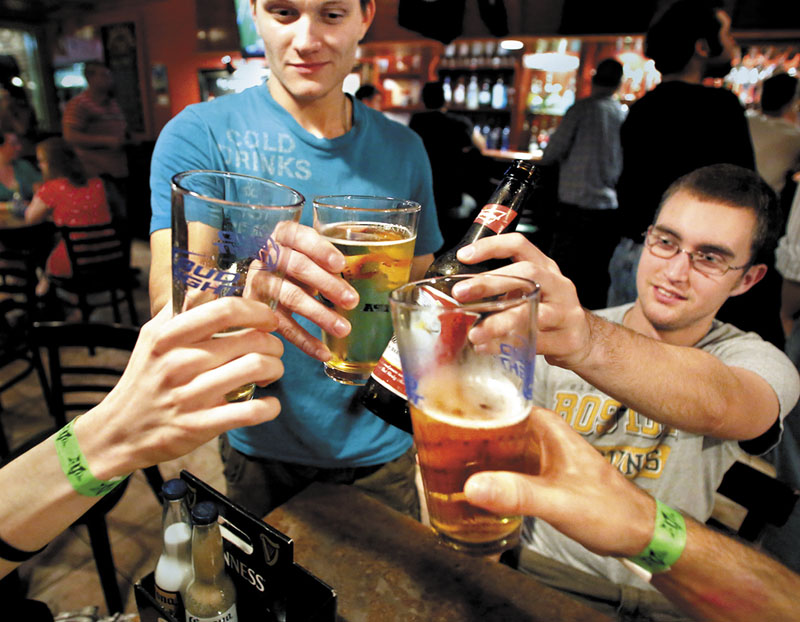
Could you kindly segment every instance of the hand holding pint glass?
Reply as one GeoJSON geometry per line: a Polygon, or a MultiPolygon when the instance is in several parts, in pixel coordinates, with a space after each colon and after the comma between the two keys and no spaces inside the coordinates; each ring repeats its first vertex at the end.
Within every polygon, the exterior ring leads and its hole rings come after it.
{"type": "Polygon", "coordinates": [[[335,306],[336,311],[350,322],[352,329],[347,337],[338,337],[323,331],[323,342],[333,354],[331,360],[325,363],[325,374],[340,383],[358,385],[365,384],[392,335],[392,325],[389,307],[389,295],[392,290],[408,282],[413,258],[420,205],[416,202],[384,197],[345,195],[314,197],[314,228],[345,256],[346,266],[342,276],[359,294],[359,305],[351,310],[335,306]]]}
{"type": "MultiPolygon", "coordinates": [[[[172,180],[172,291],[173,313],[178,314],[206,302],[226,296],[237,296],[255,299],[275,309],[288,264],[295,230],[304,204],[304,197],[293,189],[278,183],[254,177],[226,172],[197,170],[176,174],[172,180]]],[[[243,401],[252,397],[256,385],[248,384],[225,396],[228,401],[243,401]]]]}
{"type": "Polygon", "coordinates": [[[411,283],[391,292],[391,307],[431,525],[446,545],[472,554],[489,555],[512,547],[518,541],[522,516],[499,516],[468,503],[463,493],[464,483],[474,473],[487,470],[529,472],[537,456],[529,454],[532,443],[529,414],[533,405],[533,375],[535,359],[536,320],[539,286],[531,280],[507,276],[484,274],[441,277],[411,283]],[[508,326],[501,336],[475,344],[470,339],[470,332],[491,324],[508,326]],[[461,303],[457,291],[479,281],[491,294],[461,303]]]}

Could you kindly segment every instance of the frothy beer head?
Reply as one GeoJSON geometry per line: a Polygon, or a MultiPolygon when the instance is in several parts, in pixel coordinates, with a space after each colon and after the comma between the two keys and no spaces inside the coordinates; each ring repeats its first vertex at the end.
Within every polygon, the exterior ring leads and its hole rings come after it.
{"type": "Polygon", "coordinates": [[[347,245],[372,246],[387,245],[395,243],[399,240],[408,240],[416,238],[407,227],[392,224],[361,222],[349,222],[347,223],[335,223],[322,228],[321,234],[336,244],[347,245]]]}
{"type": "Polygon", "coordinates": [[[511,380],[507,378],[485,377],[466,375],[460,377],[450,369],[450,373],[438,374],[421,382],[419,393],[425,398],[416,406],[429,417],[442,423],[462,428],[479,429],[487,429],[505,427],[519,423],[527,417],[530,408],[511,380]]]}

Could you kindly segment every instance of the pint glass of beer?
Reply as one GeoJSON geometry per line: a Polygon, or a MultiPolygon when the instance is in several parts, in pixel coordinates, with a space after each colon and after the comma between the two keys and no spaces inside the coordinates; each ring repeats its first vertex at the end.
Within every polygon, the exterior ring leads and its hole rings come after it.
{"type": "Polygon", "coordinates": [[[476,555],[489,555],[512,547],[519,539],[522,516],[499,516],[469,504],[462,493],[466,480],[474,473],[488,470],[531,472],[537,456],[532,452],[529,413],[533,405],[533,375],[535,359],[536,318],[539,288],[535,282],[516,277],[485,274],[441,277],[411,283],[391,293],[391,306],[430,522],[442,541],[452,547],[476,555]]]}
{"type": "Polygon", "coordinates": [[[314,228],[343,253],[347,263],[342,276],[359,292],[358,306],[351,310],[335,307],[336,311],[351,323],[351,331],[347,337],[340,338],[323,331],[322,340],[332,353],[332,359],[325,363],[325,374],[343,384],[361,385],[365,384],[392,336],[392,324],[389,306],[390,291],[408,282],[414,253],[420,205],[416,202],[385,197],[347,195],[343,196],[322,196],[314,198],[314,228]]]}
{"type": "MultiPolygon", "coordinates": [[[[274,309],[278,303],[279,291],[287,268],[296,229],[305,200],[301,194],[282,184],[254,177],[228,172],[195,170],[177,174],[172,179],[172,291],[173,313],[177,314],[203,303],[224,296],[242,296],[257,299],[274,309]]],[[[256,385],[250,383],[226,395],[227,401],[244,401],[252,397],[256,385]]]]}

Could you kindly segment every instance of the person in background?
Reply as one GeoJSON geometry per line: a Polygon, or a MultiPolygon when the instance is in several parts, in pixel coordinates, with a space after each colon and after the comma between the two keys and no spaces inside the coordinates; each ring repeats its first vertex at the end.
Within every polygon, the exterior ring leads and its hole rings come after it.
{"type": "MultiPolygon", "coordinates": [[[[87,178],[80,161],[71,147],[62,138],[54,137],[40,142],[36,147],[37,158],[45,180],[25,210],[25,221],[30,224],[41,222],[50,217],[57,227],[81,226],[110,223],[112,219],[106,191],[103,182],[99,177],[87,178]]],[[[49,288],[48,275],[67,277],[73,275],[65,243],[62,238],[47,258],[46,271],[36,288],[37,295],[44,296],[49,288]]]]}
{"type": "MultiPolygon", "coordinates": [[[[536,450],[541,457],[540,471],[534,475],[506,472],[483,472],[472,475],[465,483],[464,494],[470,503],[502,515],[526,515],[543,520],[596,555],[618,559],[630,567],[627,559],[641,554],[648,546],[655,533],[656,501],[643,490],[630,482],[560,417],[551,411],[535,408],[531,414],[536,450]]],[[[800,576],[750,546],[711,530],[683,511],[682,516],[685,526],[685,545],[667,571],[653,573],[649,583],[690,617],[701,622],[784,622],[797,616],[797,596],[800,592],[800,576]]]]}
{"type": "Polygon", "coordinates": [[[383,94],[374,85],[366,84],[358,88],[354,95],[356,99],[360,101],[369,107],[380,111],[383,107],[383,94]]]}
{"type": "MultiPolygon", "coordinates": [[[[224,394],[250,381],[268,385],[282,376],[282,343],[271,333],[279,323],[275,315],[266,305],[249,299],[226,297],[197,307],[173,318],[169,308],[144,325],[122,378],[101,403],[74,421],[73,432],[92,477],[105,482],[125,477],[137,469],[184,456],[226,430],[236,427],[262,423],[277,418],[281,404],[272,396],[231,404],[224,399],[224,394]],[[247,328],[224,339],[214,339],[215,335],[234,326],[247,328]]],[[[0,469],[0,488],[6,500],[0,508],[0,578],[37,552],[103,497],[79,493],[63,471],[54,445],[58,432],[0,469]]]]}
{"type": "Polygon", "coordinates": [[[28,161],[20,158],[21,144],[18,137],[14,132],[0,132],[0,202],[8,202],[18,198],[23,201],[29,201],[33,196],[35,187],[42,179],[41,173],[28,161]]]}
{"type": "MultiPolygon", "coordinates": [[[[791,180],[791,175],[800,169],[800,127],[799,123],[800,101],[798,90],[799,81],[796,77],[783,73],[772,76],[763,82],[760,102],[761,112],[748,111],[747,118],[755,153],[756,169],[781,198],[785,187],[789,184],[793,191],[795,184],[791,180]]],[[[783,204],[786,208],[784,212],[788,217],[791,195],[783,204]]]]}
{"type": "MultiPolygon", "coordinates": [[[[776,268],[783,278],[781,315],[786,338],[785,352],[800,372],[800,323],[796,320],[800,312],[800,188],[797,188],[790,208],[785,234],[779,241],[776,253],[776,268]]],[[[766,456],[775,467],[777,477],[800,491],[800,403],[794,407],[787,421],[780,444],[766,456]]],[[[762,547],[796,572],[800,572],[800,503],[796,505],[786,524],[779,528],[767,524],[761,543],[762,547]]]]}
{"type": "Polygon", "coordinates": [[[10,131],[17,135],[21,144],[21,157],[28,160],[35,160],[34,145],[38,133],[36,115],[23,88],[10,85],[4,85],[0,80],[0,132],[10,131]]]}
{"type": "Polygon", "coordinates": [[[364,37],[375,15],[375,0],[345,0],[332,4],[322,0],[289,0],[278,5],[252,1],[251,7],[272,74],[265,84],[186,108],[164,127],[155,146],[151,169],[151,243],[150,298],[153,311],[171,303],[170,179],[176,173],[191,169],[214,169],[267,177],[292,187],[307,199],[297,243],[300,251],[293,253],[280,296],[278,331],[286,340],[286,376],[269,388],[282,404],[282,417],[266,425],[237,428],[220,438],[229,497],[260,517],[316,480],[355,485],[394,508],[414,516],[419,516],[412,437],[363,409],[357,402],[357,388],[336,383],[324,374],[322,362],[332,355],[320,340],[320,328],[342,338],[351,330],[347,321],[307,292],[318,293],[333,304],[350,309],[358,304],[358,294],[341,278],[345,257],[307,225],[313,223],[312,200],[317,195],[355,194],[389,196],[413,200],[422,205],[411,278],[422,276],[442,242],[436,219],[431,173],[422,141],[410,130],[345,94],[341,86],[354,64],[359,41],[364,37]]]}
{"type": "Polygon", "coordinates": [[[561,272],[575,284],[580,300],[587,309],[605,308],[610,283],[608,265],[619,238],[616,187],[622,167],[622,151],[620,141],[620,129],[626,113],[614,96],[621,83],[623,72],[622,64],[610,58],[600,61],[592,79],[592,94],[570,107],[548,143],[539,164],[543,166],[559,165],[557,212],[553,224],[552,241],[548,254],[559,266],[561,272]]]}
{"type": "MultiPolygon", "coordinates": [[[[729,163],[755,170],[755,160],[744,110],[737,97],[727,89],[703,86],[704,78],[722,78],[729,72],[736,52],[736,43],[731,33],[731,18],[721,7],[720,0],[678,0],[655,18],[646,35],[644,54],[652,59],[662,75],[662,82],[632,105],[621,130],[623,166],[617,188],[622,239],[614,253],[610,266],[611,285],[607,305],[613,306],[633,301],[636,296],[635,283],[636,263],[642,250],[641,234],[651,222],[664,191],[678,177],[700,167],[716,163],[729,163]]],[[[720,318],[744,330],[754,330],[781,349],[784,345],[779,319],[780,280],[776,272],[771,272],[752,292],[728,302],[720,312],[720,318]]]]}
{"type": "MultiPolygon", "coordinates": [[[[634,303],[592,313],[581,307],[573,284],[560,273],[557,265],[517,233],[486,238],[460,250],[457,258],[469,264],[490,259],[512,258],[514,263],[496,271],[529,278],[541,284],[534,389],[534,402],[559,414],[627,478],[663,502],[704,523],[712,513],[715,492],[727,470],[743,452],[740,441],[747,441],[749,453],[765,453],[779,442],[785,417],[800,396],[800,376],[784,353],[760,337],[719,321],[715,316],[728,297],[743,295],[764,277],[767,268],[762,258],[777,241],[780,219],[776,195],[754,171],[720,163],[698,169],[678,179],[668,189],[647,235],[637,272],[638,297],[634,303]]],[[[519,569],[613,617],[664,621],[685,619],[652,586],[610,559],[593,555],[543,521],[529,521],[524,527],[519,569]]],[[[480,344],[505,330],[500,324],[490,329],[472,328],[468,338],[480,344]]],[[[464,301],[464,292],[453,293],[464,301]]]]}
{"type": "Polygon", "coordinates": [[[468,118],[446,111],[442,82],[429,82],[422,87],[422,98],[426,111],[412,114],[408,127],[421,137],[432,168],[434,193],[440,228],[445,238],[442,250],[449,250],[459,241],[474,218],[474,209],[491,194],[491,184],[489,180],[487,160],[481,153],[482,141],[468,118]]]}
{"type": "Polygon", "coordinates": [[[62,121],[62,133],[64,138],[74,149],[82,163],[87,175],[91,178],[99,176],[114,184],[118,193],[123,198],[127,196],[126,190],[129,174],[126,144],[128,137],[127,122],[122,110],[114,95],[114,81],[110,69],[104,64],[98,61],[90,61],[85,64],[84,73],[88,85],[85,91],[71,99],[66,105],[62,121]]]}

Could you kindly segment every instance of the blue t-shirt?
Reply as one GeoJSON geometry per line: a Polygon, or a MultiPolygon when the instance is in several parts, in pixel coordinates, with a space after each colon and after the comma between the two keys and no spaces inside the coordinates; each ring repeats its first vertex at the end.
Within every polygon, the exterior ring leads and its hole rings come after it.
{"type": "MultiPolygon", "coordinates": [[[[436,217],[429,162],[421,140],[414,132],[354,100],[353,127],[347,134],[333,139],[317,138],[301,127],[289,113],[276,103],[264,85],[188,107],[166,125],[156,144],[151,169],[152,231],[170,227],[170,179],[175,173],[193,169],[215,169],[249,174],[286,184],[304,195],[306,202],[301,223],[312,226],[312,201],[314,196],[330,194],[358,194],[388,196],[418,201],[422,206],[415,255],[432,253],[443,244],[436,217]]],[[[413,438],[362,408],[356,399],[356,388],[334,382],[323,373],[323,365],[286,342],[283,378],[265,390],[281,400],[281,415],[274,421],[228,432],[232,446],[248,455],[325,468],[379,465],[396,458],[409,448],[413,438]]],[[[320,328],[299,316],[298,321],[315,336],[320,336],[320,328]]]]}

